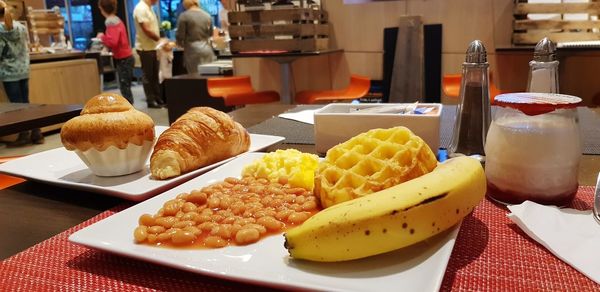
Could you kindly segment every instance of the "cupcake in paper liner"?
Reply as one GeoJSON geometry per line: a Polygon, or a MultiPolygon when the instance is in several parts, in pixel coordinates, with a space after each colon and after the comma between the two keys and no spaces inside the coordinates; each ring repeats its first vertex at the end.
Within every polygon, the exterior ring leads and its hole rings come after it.
{"type": "Polygon", "coordinates": [[[80,115],[66,122],[61,129],[61,141],[67,150],[75,151],[77,154],[93,173],[99,176],[117,176],[130,174],[139,171],[144,167],[153,147],[155,139],[154,123],[150,116],[136,109],[123,97],[114,93],[103,93],[90,99],[84,107],[80,115]]]}

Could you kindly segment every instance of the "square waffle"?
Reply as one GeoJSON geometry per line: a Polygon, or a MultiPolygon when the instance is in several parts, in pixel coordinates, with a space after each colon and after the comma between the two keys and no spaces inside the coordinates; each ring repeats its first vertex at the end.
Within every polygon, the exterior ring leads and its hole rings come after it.
{"type": "Polygon", "coordinates": [[[336,145],[328,151],[324,160],[319,164],[315,178],[315,194],[319,197],[324,208],[349,200],[379,191],[409,180],[430,172],[438,165],[435,155],[426,143],[419,137],[415,135],[406,127],[395,127],[387,129],[374,129],[358,135],[343,143],[336,145]]]}

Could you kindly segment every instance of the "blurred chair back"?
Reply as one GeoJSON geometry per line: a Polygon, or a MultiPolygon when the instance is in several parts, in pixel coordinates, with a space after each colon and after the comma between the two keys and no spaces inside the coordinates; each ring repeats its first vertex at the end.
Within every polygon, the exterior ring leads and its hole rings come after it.
{"type": "Polygon", "coordinates": [[[324,90],[320,91],[312,90],[300,91],[295,96],[296,103],[303,104],[326,103],[332,102],[349,101],[361,98],[369,92],[371,81],[369,77],[353,74],[351,74],[349,85],[345,88],[337,90],[324,90]]]}
{"type": "Polygon", "coordinates": [[[231,77],[219,77],[207,79],[207,87],[209,95],[214,98],[222,98],[226,106],[242,106],[248,104],[269,103],[279,101],[280,97],[278,93],[274,91],[265,91],[255,92],[252,86],[250,76],[233,76],[231,77]]]}
{"type": "Polygon", "coordinates": [[[461,74],[448,74],[443,76],[442,85],[442,89],[445,96],[453,98],[458,98],[459,96],[460,89],[461,83],[461,74]]]}
{"type": "MultiPolygon", "coordinates": [[[[444,95],[450,98],[455,99],[459,98],[461,84],[462,74],[448,74],[443,76],[442,84],[442,88],[444,95]]],[[[496,87],[494,82],[493,76],[494,75],[490,74],[489,82],[490,98],[490,102],[493,104],[496,96],[505,92],[496,87]]]]}
{"type": "Polygon", "coordinates": [[[209,94],[214,97],[221,97],[228,94],[250,93],[254,91],[251,84],[251,80],[249,76],[234,76],[232,77],[221,77],[211,78],[207,79],[207,83],[208,89],[209,94]]]}

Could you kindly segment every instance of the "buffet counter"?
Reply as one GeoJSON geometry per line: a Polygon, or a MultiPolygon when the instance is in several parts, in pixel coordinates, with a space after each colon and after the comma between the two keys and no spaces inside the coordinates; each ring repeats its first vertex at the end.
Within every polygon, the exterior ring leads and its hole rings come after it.
{"type": "Polygon", "coordinates": [[[76,59],[81,59],[85,58],[85,53],[80,51],[68,51],[70,52],[52,53],[30,53],[30,63],[35,64],[33,63],[52,62],[65,60],[76,59]]]}
{"type": "Polygon", "coordinates": [[[35,54],[31,54],[30,77],[30,102],[42,104],[84,104],[91,97],[100,93],[100,79],[97,64],[95,59],[85,59],[85,52],[74,51],[74,52],[35,54]]]}

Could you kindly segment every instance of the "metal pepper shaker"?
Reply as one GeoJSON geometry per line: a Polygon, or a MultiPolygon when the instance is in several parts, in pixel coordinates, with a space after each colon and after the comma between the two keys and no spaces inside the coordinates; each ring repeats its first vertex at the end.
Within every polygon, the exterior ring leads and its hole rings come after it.
{"type": "Polygon", "coordinates": [[[459,103],[457,107],[455,124],[452,138],[448,153],[449,157],[464,156],[464,155],[474,157],[484,164],[485,160],[484,146],[491,119],[489,91],[489,67],[486,50],[481,41],[476,40],[471,42],[466,52],[466,57],[465,61],[462,65],[462,74],[459,103]]]}
{"type": "Polygon", "coordinates": [[[558,73],[559,61],[556,60],[556,44],[547,38],[544,38],[538,42],[535,48],[533,60],[529,62],[530,68],[528,78],[528,84],[527,91],[530,92],[553,93],[559,93],[559,86],[558,73]]]}

